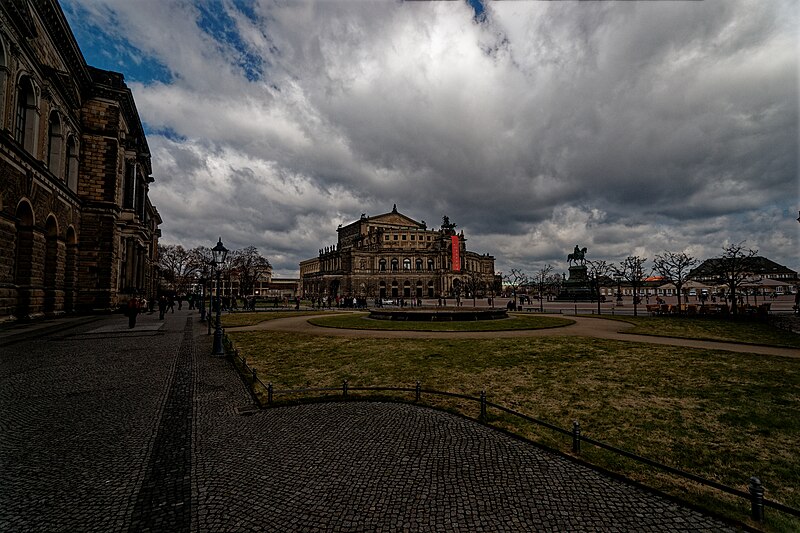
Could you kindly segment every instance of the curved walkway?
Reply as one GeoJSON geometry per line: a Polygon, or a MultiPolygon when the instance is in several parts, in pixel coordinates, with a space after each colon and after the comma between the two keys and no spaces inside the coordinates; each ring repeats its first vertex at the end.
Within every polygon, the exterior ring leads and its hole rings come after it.
{"type": "MultiPolygon", "coordinates": [[[[265,321],[255,325],[225,329],[230,332],[245,331],[279,331],[343,337],[421,339],[472,338],[477,339],[496,338],[580,336],[623,341],[704,349],[723,350],[744,353],[800,358],[800,350],[793,348],[787,348],[727,342],[706,341],[668,337],[660,337],[626,333],[634,325],[614,320],[607,320],[599,318],[569,317],[575,324],[557,328],[529,330],[486,331],[478,332],[447,332],[345,329],[315,326],[307,321],[313,316],[300,316],[265,321]]],[[[321,314],[316,316],[330,316],[330,314],[321,314]]],[[[563,318],[563,315],[552,315],[563,318]]]]}

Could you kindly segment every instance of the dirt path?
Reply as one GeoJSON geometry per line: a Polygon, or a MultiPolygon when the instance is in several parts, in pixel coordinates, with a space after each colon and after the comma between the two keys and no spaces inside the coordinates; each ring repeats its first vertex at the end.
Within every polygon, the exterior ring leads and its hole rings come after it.
{"type": "MultiPolygon", "coordinates": [[[[633,325],[618,321],[595,318],[568,317],[576,323],[563,327],[546,329],[473,332],[436,332],[414,331],[366,330],[329,328],[312,325],[307,320],[313,316],[299,316],[261,322],[256,325],[225,329],[230,332],[243,331],[271,331],[292,332],[327,336],[369,338],[428,339],[446,339],[450,338],[471,339],[531,337],[588,337],[659,345],[680,346],[691,348],[722,350],[744,353],[771,355],[800,358],[800,350],[796,349],[713,341],[705,341],[667,337],[659,337],[626,333],[633,325]]],[[[321,314],[318,316],[331,316],[328,314],[321,314]]]]}

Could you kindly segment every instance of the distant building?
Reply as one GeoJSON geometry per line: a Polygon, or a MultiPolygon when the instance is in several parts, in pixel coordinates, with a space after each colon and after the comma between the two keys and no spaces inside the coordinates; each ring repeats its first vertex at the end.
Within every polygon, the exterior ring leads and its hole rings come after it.
{"type": "Polygon", "coordinates": [[[455,227],[445,216],[440,230],[428,229],[424,222],[418,222],[398,212],[395,206],[391,212],[371,217],[364,215],[358,220],[338,229],[338,240],[336,244],[319,250],[319,256],[299,263],[303,297],[309,298],[344,296],[370,298],[409,298],[466,297],[473,292],[478,296],[491,295],[495,285],[494,258],[487,254],[480,254],[466,250],[466,239],[463,232],[456,233],[455,227]]]}
{"type": "MultiPolygon", "coordinates": [[[[742,259],[751,277],[766,279],[796,284],[798,281],[798,276],[797,272],[764,257],[758,256],[742,259]]],[[[701,282],[714,283],[720,278],[721,258],[714,258],[706,260],[701,264],[690,272],[689,278],[701,282]]]]}
{"type": "Polygon", "coordinates": [[[0,321],[85,311],[113,310],[134,294],[155,297],[157,280],[156,261],[160,216],[148,197],[148,186],[152,182],[149,150],[134,100],[121,74],[87,66],[57,0],[3,0],[0,4],[0,321]]]}

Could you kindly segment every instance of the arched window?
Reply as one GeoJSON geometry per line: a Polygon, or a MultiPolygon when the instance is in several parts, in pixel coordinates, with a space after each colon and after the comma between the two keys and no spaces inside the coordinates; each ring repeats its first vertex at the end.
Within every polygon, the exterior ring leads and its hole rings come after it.
{"type": "Polygon", "coordinates": [[[433,259],[428,259],[428,264],[427,262],[428,267],[428,271],[433,271],[434,269],[434,263],[433,259]]]}
{"type": "Polygon", "coordinates": [[[418,258],[417,260],[416,258],[416,269],[417,271],[421,271],[423,268],[423,263],[422,259],[418,258]]]}
{"type": "Polygon", "coordinates": [[[49,169],[56,177],[63,178],[61,174],[62,170],[61,160],[62,158],[62,125],[61,120],[57,112],[52,112],[50,115],[48,130],[47,165],[49,169]]]}
{"type": "Polygon", "coordinates": [[[383,259],[383,258],[379,260],[379,271],[385,271],[386,269],[386,259],[383,259]]]}
{"type": "Polygon", "coordinates": [[[409,258],[405,258],[403,261],[403,266],[404,270],[410,270],[411,268],[411,261],[409,258]]]}
{"type": "Polygon", "coordinates": [[[399,268],[399,262],[397,258],[393,258],[391,261],[391,270],[393,271],[397,271],[399,268]]]}
{"type": "Polygon", "coordinates": [[[14,139],[27,151],[35,156],[34,151],[36,144],[36,132],[38,128],[38,109],[35,85],[29,76],[24,76],[20,79],[17,91],[17,100],[14,130],[14,139]]]}
{"type": "Polygon", "coordinates": [[[69,189],[77,193],[78,183],[78,147],[74,136],[70,135],[67,141],[67,148],[66,153],[67,157],[66,162],[66,171],[65,176],[69,189]]]}

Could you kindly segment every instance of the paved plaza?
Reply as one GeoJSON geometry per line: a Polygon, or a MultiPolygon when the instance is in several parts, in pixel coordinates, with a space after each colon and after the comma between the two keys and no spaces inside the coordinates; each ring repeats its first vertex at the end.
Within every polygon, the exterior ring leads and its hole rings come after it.
{"type": "Polygon", "coordinates": [[[128,329],[125,316],[113,316],[50,323],[57,329],[30,329],[27,335],[0,333],[0,531],[621,531],[726,531],[732,526],[465,418],[413,405],[363,402],[313,404],[264,410],[246,410],[253,402],[228,360],[210,357],[210,340],[195,311],[169,313],[162,323],[156,315],[141,315],[135,329],[128,329]]]}

